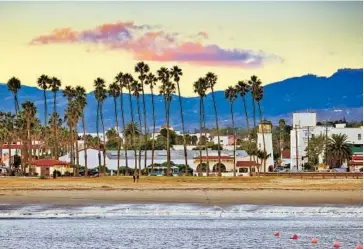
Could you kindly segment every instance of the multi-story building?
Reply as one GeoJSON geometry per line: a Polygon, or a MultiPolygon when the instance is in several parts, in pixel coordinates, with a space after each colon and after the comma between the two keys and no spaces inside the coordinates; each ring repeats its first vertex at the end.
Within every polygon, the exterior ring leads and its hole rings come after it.
{"type": "MultiPolygon", "coordinates": [[[[363,145],[362,131],[363,127],[355,128],[350,128],[346,127],[346,124],[337,124],[334,126],[330,126],[326,125],[322,126],[317,126],[316,113],[293,113],[293,127],[290,133],[290,142],[291,146],[290,150],[291,154],[291,170],[296,171],[302,171],[304,163],[308,162],[307,154],[306,149],[309,143],[310,139],[316,136],[322,135],[326,137],[330,137],[334,134],[343,134],[347,135],[347,143],[354,145],[363,145]]],[[[319,155],[319,162],[322,163],[323,161],[323,155],[319,155]]]]}

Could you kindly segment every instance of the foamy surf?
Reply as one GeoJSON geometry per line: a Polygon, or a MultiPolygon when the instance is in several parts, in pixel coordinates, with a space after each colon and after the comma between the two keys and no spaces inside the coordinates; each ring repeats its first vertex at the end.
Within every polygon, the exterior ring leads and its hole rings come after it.
{"type": "Polygon", "coordinates": [[[79,207],[56,207],[49,205],[29,205],[18,208],[10,206],[3,205],[0,214],[0,219],[19,218],[64,218],[69,217],[80,218],[85,217],[94,218],[131,217],[164,217],[193,218],[202,218],[206,219],[211,218],[241,219],[248,218],[273,218],[326,217],[349,218],[363,218],[363,208],[360,206],[322,206],[316,207],[278,206],[254,205],[214,206],[204,206],[188,204],[120,204],[116,205],[98,205],[79,207]]]}

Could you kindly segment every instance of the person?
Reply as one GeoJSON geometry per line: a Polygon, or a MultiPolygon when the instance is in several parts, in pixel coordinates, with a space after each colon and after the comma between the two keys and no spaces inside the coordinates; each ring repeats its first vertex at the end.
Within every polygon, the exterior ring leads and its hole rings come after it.
{"type": "Polygon", "coordinates": [[[139,180],[139,173],[137,176],[137,183],[139,180]]]}
{"type": "Polygon", "coordinates": [[[136,180],[136,177],[134,173],[133,178],[134,184],[136,180]]]}

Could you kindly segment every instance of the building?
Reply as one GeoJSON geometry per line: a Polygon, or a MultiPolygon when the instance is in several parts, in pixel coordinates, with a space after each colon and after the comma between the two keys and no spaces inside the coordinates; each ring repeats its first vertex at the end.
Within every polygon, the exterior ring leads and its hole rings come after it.
{"type": "MultiPolygon", "coordinates": [[[[306,150],[310,138],[321,135],[329,137],[335,134],[343,134],[347,135],[348,139],[348,143],[355,145],[359,145],[362,147],[363,143],[362,136],[362,127],[358,128],[347,128],[345,124],[337,124],[334,126],[317,126],[316,113],[293,113],[293,128],[290,133],[291,170],[296,171],[302,171],[304,163],[308,162],[306,150]]],[[[323,154],[319,158],[319,162],[322,163],[323,159],[323,154]]]]}
{"type": "Polygon", "coordinates": [[[262,168],[263,166],[263,172],[267,172],[275,170],[274,169],[274,161],[273,152],[272,131],[272,126],[271,122],[265,121],[264,121],[259,124],[258,128],[257,139],[257,149],[263,151],[264,151],[264,143],[265,145],[265,150],[267,154],[269,156],[266,160],[265,167],[265,169],[263,164],[262,168]]]}
{"type": "Polygon", "coordinates": [[[67,162],[54,159],[38,159],[40,160],[35,160],[31,162],[30,170],[29,168],[26,169],[26,173],[34,174],[38,176],[43,176],[47,177],[52,175],[54,171],[58,171],[63,175],[72,175],[73,173],[73,168],[70,167],[70,163],[67,162]]]}

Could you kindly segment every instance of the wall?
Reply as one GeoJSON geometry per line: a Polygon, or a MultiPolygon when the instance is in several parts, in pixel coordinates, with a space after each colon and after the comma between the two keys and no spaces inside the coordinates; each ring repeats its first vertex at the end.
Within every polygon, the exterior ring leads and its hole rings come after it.
{"type": "MultiPolygon", "coordinates": [[[[266,165],[265,172],[268,172],[268,169],[270,165],[274,166],[273,146],[272,139],[272,133],[264,133],[265,145],[265,147],[267,154],[270,154],[270,156],[266,161],[266,165]]],[[[263,135],[262,133],[258,133],[258,141],[257,148],[261,150],[264,150],[263,141],[263,135]]],[[[263,163],[262,167],[263,173],[264,171],[264,165],[263,163]]]]}

